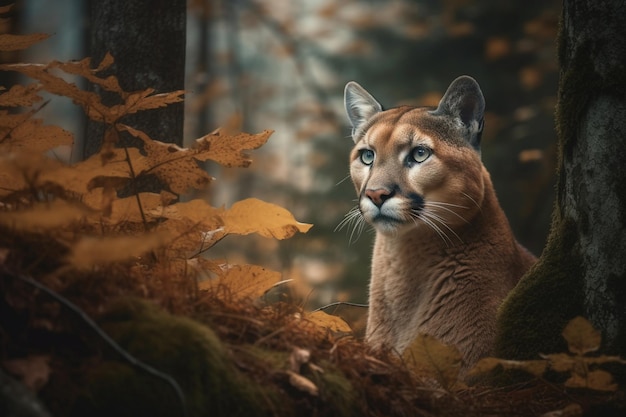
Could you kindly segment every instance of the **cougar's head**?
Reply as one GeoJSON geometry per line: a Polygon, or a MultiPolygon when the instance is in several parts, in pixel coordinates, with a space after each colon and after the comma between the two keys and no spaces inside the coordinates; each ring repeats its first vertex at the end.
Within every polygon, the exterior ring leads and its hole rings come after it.
{"type": "Polygon", "coordinates": [[[480,140],[483,126],[484,98],[476,81],[470,77],[462,76],[453,81],[436,109],[404,106],[384,111],[376,99],[354,81],[345,86],[345,107],[352,126],[352,135],[355,145],[350,156],[350,173],[359,198],[359,210],[366,221],[382,234],[395,234],[426,227],[434,231],[447,243],[452,243],[458,225],[468,223],[480,209],[484,194],[483,167],[480,157],[480,140]]]}

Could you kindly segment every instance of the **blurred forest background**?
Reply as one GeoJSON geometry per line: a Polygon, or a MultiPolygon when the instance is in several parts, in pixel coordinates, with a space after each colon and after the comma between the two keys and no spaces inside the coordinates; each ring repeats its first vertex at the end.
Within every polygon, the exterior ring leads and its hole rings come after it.
{"type": "MultiPolygon", "coordinates": [[[[203,195],[216,207],[252,196],[287,207],[298,220],[316,225],[310,232],[284,242],[257,237],[230,237],[210,254],[233,263],[253,263],[284,272],[284,278],[309,283],[316,288],[308,297],[307,308],[337,300],[365,302],[373,232],[365,232],[355,241],[350,242],[350,229],[334,230],[355,203],[355,192],[348,176],[348,153],[352,146],[342,101],[344,83],[356,79],[386,107],[399,104],[436,105],[449,83],[460,74],[469,74],[480,82],[487,104],[482,158],[491,174],[499,199],[519,240],[539,256],[548,232],[552,208],[555,161],[555,135],[553,119],[558,79],[555,38],[562,4],[555,0],[255,0],[189,0],[187,20],[185,144],[221,126],[252,133],[267,129],[276,130],[267,145],[253,154],[254,163],[247,169],[231,169],[209,164],[206,168],[217,179],[203,195]]],[[[2,57],[2,62],[41,62],[78,59],[88,56],[89,3],[81,0],[19,0],[14,19],[1,31],[16,33],[48,32],[54,37],[20,54],[2,57]]],[[[63,97],[51,97],[52,102],[42,109],[39,116],[72,132],[78,140],[74,148],[55,152],[60,159],[79,160],[85,131],[82,110],[63,97]]],[[[17,75],[4,73],[3,78],[17,75]]]]}

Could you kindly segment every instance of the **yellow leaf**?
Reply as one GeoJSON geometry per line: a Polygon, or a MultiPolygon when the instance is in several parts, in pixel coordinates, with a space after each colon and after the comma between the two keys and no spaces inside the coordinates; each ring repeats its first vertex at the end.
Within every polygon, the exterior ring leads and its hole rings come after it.
{"type": "Polygon", "coordinates": [[[165,207],[159,206],[149,211],[150,216],[154,218],[165,218],[175,220],[187,220],[194,224],[200,229],[209,227],[207,231],[211,230],[217,226],[221,226],[222,222],[219,216],[223,213],[223,209],[218,209],[211,206],[204,200],[200,199],[194,199],[189,201],[176,203],[165,207]]]}
{"type": "Polygon", "coordinates": [[[585,378],[580,375],[576,373],[575,373],[565,381],[565,385],[566,387],[575,388],[586,388],[587,384],[587,382],[585,378]]]}
{"type": "Polygon", "coordinates": [[[486,357],[479,360],[469,372],[468,376],[472,377],[491,372],[492,371],[499,367],[506,370],[523,370],[535,376],[542,376],[546,369],[548,362],[545,360],[533,360],[521,361],[507,360],[490,357],[486,357]]]}
{"type": "Polygon", "coordinates": [[[468,376],[476,376],[491,372],[501,366],[503,366],[502,362],[506,361],[496,358],[491,357],[487,357],[479,360],[468,373],[468,376]]]}
{"type": "Polygon", "coordinates": [[[94,72],[99,72],[109,68],[114,62],[114,59],[110,52],[107,52],[102,60],[98,66],[94,70],[94,72]]]}
{"type": "Polygon", "coordinates": [[[614,382],[612,375],[608,372],[600,369],[590,371],[587,375],[587,387],[594,390],[601,391],[610,391],[612,392],[617,391],[618,386],[614,382]]]}
{"type": "Polygon", "coordinates": [[[570,355],[566,353],[558,353],[556,354],[541,354],[542,358],[546,359],[549,361],[551,369],[557,372],[570,372],[575,370],[580,359],[574,356],[570,355]]]}
{"type": "Polygon", "coordinates": [[[29,119],[12,129],[9,136],[0,142],[0,151],[4,153],[8,152],[23,151],[38,153],[42,153],[60,146],[73,144],[73,137],[71,133],[57,126],[43,126],[42,120],[38,119],[29,119]]]}
{"type": "Polygon", "coordinates": [[[139,207],[140,203],[147,220],[154,220],[149,214],[149,212],[162,204],[162,198],[160,194],[147,192],[141,193],[136,196],[125,197],[120,199],[110,193],[103,188],[95,188],[83,196],[82,202],[93,209],[98,211],[97,215],[92,217],[98,224],[103,220],[108,223],[117,224],[125,222],[134,222],[139,223],[143,221],[139,207]],[[109,214],[100,213],[101,210],[108,210],[109,214]]]}
{"type": "Polygon", "coordinates": [[[35,186],[43,184],[44,182],[41,177],[58,170],[64,165],[58,161],[48,158],[40,153],[22,152],[11,152],[4,154],[0,154],[0,171],[7,174],[15,180],[22,179],[30,185],[35,186]]]}
{"type": "Polygon", "coordinates": [[[593,352],[599,349],[601,342],[601,334],[593,327],[589,321],[582,317],[576,317],[567,324],[562,334],[568,344],[569,351],[578,355],[584,355],[587,353],[593,352]]]}
{"type": "Polygon", "coordinates": [[[50,202],[37,203],[27,209],[9,212],[3,212],[0,216],[0,224],[12,228],[22,231],[38,231],[55,229],[67,226],[84,218],[90,211],[84,206],[77,203],[72,203],[62,200],[57,200],[50,202]]]}
{"type": "Polygon", "coordinates": [[[168,240],[168,233],[158,232],[136,236],[118,236],[98,238],[92,237],[84,237],[71,247],[71,252],[67,258],[67,262],[78,270],[91,269],[96,265],[100,265],[133,260],[150,251],[166,244],[168,240]]]}
{"type": "MultiPolygon", "coordinates": [[[[84,161],[79,162],[71,166],[65,166],[53,172],[48,172],[42,175],[42,180],[61,185],[67,190],[82,194],[86,194],[90,189],[90,185],[95,178],[103,177],[124,178],[131,178],[131,173],[125,150],[115,148],[111,150],[110,159],[106,164],[103,164],[100,154],[96,154],[84,161]]],[[[127,150],[136,173],[145,169],[144,160],[143,156],[137,148],[128,148],[127,150]]]]}
{"type": "Polygon", "coordinates": [[[142,140],[144,145],[144,149],[146,156],[142,157],[141,164],[144,168],[143,173],[150,173],[154,174],[167,183],[171,191],[178,194],[185,193],[189,188],[202,189],[211,181],[211,177],[198,165],[197,154],[195,150],[180,147],[174,144],[157,141],[150,138],[144,132],[122,124],[118,124],[117,127],[120,131],[126,131],[132,135],[142,140]]]}
{"type": "Polygon", "coordinates": [[[566,406],[562,409],[558,409],[542,414],[541,417],[583,417],[584,413],[583,409],[579,404],[575,403],[571,403],[566,406]]]}
{"type": "Polygon", "coordinates": [[[87,59],[72,63],[53,62],[48,65],[34,64],[8,64],[0,65],[0,70],[9,70],[16,71],[40,81],[44,89],[53,94],[69,97],[76,103],[83,107],[88,117],[96,121],[104,122],[110,125],[115,123],[123,116],[141,111],[167,106],[172,103],[182,102],[184,90],[155,94],[153,88],[134,92],[124,92],[115,77],[100,78],[96,76],[97,72],[111,64],[113,60],[109,54],[103,60],[99,67],[94,70],[90,68],[91,61],[87,59]],[[124,103],[109,107],[102,103],[100,97],[97,93],[79,89],[75,84],[67,82],[62,78],[53,74],[48,70],[61,69],[68,73],[82,76],[106,90],[119,94],[124,103]]]}
{"type": "MultiPolygon", "coordinates": [[[[220,266],[225,262],[221,262],[200,257],[195,257],[197,258],[187,259],[186,262],[187,266],[193,269],[198,272],[200,272],[202,276],[215,278],[215,277],[223,276],[224,270],[220,266]]],[[[201,283],[198,285],[206,287],[207,283],[201,283]]]]}
{"type": "Polygon", "coordinates": [[[35,34],[22,35],[4,34],[0,35],[0,51],[11,51],[22,50],[27,48],[43,40],[47,39],[50,35],[42,33],[33,33],[35,34]]]}
{"type": "Polygon", "coordinates": [[[565,381],[564,385],[569,388],[585,388],[600,391],[616,391],[618,387],[614,382],[612,376],[609,372],[602,370],[591,370],[586,376],[576,373],[572,374],[570,378],[565,381]]]}
{"type": "Polygon", "coordinates": [[[231,295],[237,299],[251,298],[253,299],[261,296],[275,284],[280,281],[281,274],[256,265],[232,265],[225,271],[224,275],[215,279],[202,281],[198,284],[200,289],[206,289],[219,290],[220,287],[226,287],[231,295]]]}
{"type": "Polygon", "coordinates": [[[153,94],[154,90],[152,89],[145,89],[147,90],[131,93],[130,93],[123,105],[113,106],[110,111],[116,114],[123,115],[132,114],[141,111],[165,107],[170,104],[181,102],[183,101],[184,90],[179,90],[165,93],[153,94]]]}
{"type": "Polygon", "coordinates": [[[0,110],[0,125],[2,134],[1,136],[3,137],[9,134],[11,130],[23,123],[31,117],[35,112],[34,110],[29,111],[23,113],[11,114],[6,110],[0,110]]]}
{"type": "Polygon", "coordinates": [[[224,227],[226,232],[235,234],[244,235],[255,233],[265,237],[273,237],[279,239],[286,239],[298,232],[306,233],[313,225],[298,222],[289,211],[276,205],[252,198],[237,202],[229,209],[224,212],[221,216],[224,222],[224,227]]]}
{"type": "Polygon", "coordinates": [[[161,194],[145,192],[137,195],[120,199],[113,201],[110,219],[111,222],[116,223],[127,221],[133,221],[137,222],[142,221],[141,213],[139,206],[140,204],[145,216],[146,215],[150,220],[149,212],[157,207],[159,207],[162,202],[162,198],[161,194]]]}
{"type": "Polygon", "coordinates": [[[29,77],[36,79],[42,83],[44,89],[50,93],[71,98],[76,103],[82,106],[89,118],[98,121],[104,121],[108,123],[114,123],[118,119],[111,119],[109,108],[101,103],[98,93],[81,90],[75,84],[67,82],[62,78],[54,75],[47,72],[48,66],[40,64],[4,64],[0,66],[0,70],[9,70],[19,72],[29,77]]]}
{"type": "MultiPolygon", "coordinates": [[[[0,142],[0,195],[7,195],[13,192],[25,189],[27,187],[38,188],[48,183],[47,178],[54,177],[54,174],[64,167],[62,163],[56,160],[46,157],[42,152],[30,152],[23,148],[18,147],[12,148],[13,142],[6,139],[7,144],[0,142]]],[[[39,147],[33,141],[34,148],[39,147]]],[[[45,142],[41,147],[46,148],[45,142]]],[[[53,142],[48,142],[47,145],[53,144],[53,142]]]]}
{"type": "Polygon", "coordinates": [[[116,93],[122,96],[126,94],[119,84],[118,79],[112,75],[105,78],[99,77],[95,74],[111,66],[114,62],[112,55],[108,52],[96,69],[91,68],[91,58],[86,58],[82,60],[78,61],[63,62],[55,61],[49,64],[49,68],[59,68],[68,74],[72,74],[82,76],[90,82],[99,86],[104,90],[116,93]]]}
{"type": "Polygon", "coordinates": [[[146,211],[146,215],[152,220],[161,219],[167,219],[168,220],[160,224],[160,228],[170,231],[173,235],[177,237],[172,244],[176,249],[185,250],[191,250],[195,251],[208,249],[216,243],[226,235],[223,228],[223,223],[220,216],[224,209],[217,209],[212,207],[204,200],[196,199],[186,202],[173,204],[166,206],[160,205],[150,210],[146,211]]]}
{"type": "Polygon", "coordinates": [[[251,161],[245,151],[256,149],[265,144],[274,131],[266,130],[256,134],[240,133],[233,135],[226,135],[218,131],[204,136],[196,140],[197,159],[203,161],[210,159],[226,167],[246,167],[250,165],[251,161]]]}
{"type": "Polygon", "coordinates": [[[611,356],[601,355],[603,356],[591,357],[585,357],[584,359],[586,363],[590,364],[594,364],[615,363],[626,364],[626,361],[621,358],[622,357],[616,356],[611,356]]]}
{"type": "Polygon", "coordinates": [[[548,365],[546,361],[542,360],[527,360],[525,361],[520,361],[522,365],[518,368],[538,377],[543,375],[548,365]]]}
{"type": "Polygon", "coordinates": [[[306,315],[306,319],[311,322],[318,326],[329,329],[335,332],[350,332],[352,331],[349,325],[342,319],[340,317],[328,314],[320,310],[312,312],[306,315]]]}
{"type": "Polygon", "coordinates": [[[446,345],[434,337],[429,335],[419,335],[409,346],[403,353],[403,358],[407,364],[417,370],[435,378],[444,388],[449,389],[453,387],[457,383],[462,361],[462,356],[455,347],[446,345]]]}

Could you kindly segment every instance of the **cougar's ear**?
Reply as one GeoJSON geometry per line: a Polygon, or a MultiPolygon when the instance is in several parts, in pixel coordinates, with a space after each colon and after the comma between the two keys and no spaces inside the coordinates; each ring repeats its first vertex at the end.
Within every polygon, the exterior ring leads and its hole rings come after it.
{"type": "Polygon", "coordinates": [[[359,128],[375,114],[382,111],[382,107],[379,102],[362,87],[358,83],[351,81],[346,84],[344,92],[344,103],[346,112],[352,127],[352,136],[354,141],[356,142],[359,128]]]}
{"type": "Polygon", "coordinates": [[[472,77],[466,76],[460,76],[451,83],[433,114],[440,115],[446,115],[456,119],[458,123],[465,133],[465,138],[476,151],[480,152],[480,143],[484,122],[484,117],[485,101],[481,90],[478,84],[472,77]]]}

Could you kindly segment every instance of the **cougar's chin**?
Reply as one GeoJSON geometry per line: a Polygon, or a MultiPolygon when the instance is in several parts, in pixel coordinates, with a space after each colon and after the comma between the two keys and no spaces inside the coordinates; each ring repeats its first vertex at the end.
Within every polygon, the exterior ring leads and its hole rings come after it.
{"type": "Polygon", "coordinates": [[[404,214],[400,205],[391,200],[379,207],[368,201],[361,202],[361,212],[366,222],[373,226],[377,232],[387,235],[395,235],[402,231],[406,230],[415,226],[415,222],[411,221],[409,216],[404,214]]]}

